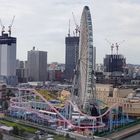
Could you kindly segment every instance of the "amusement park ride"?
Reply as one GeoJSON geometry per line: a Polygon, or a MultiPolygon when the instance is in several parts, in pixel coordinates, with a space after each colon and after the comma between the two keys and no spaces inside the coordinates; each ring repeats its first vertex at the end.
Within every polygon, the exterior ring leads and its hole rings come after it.
{"type": "Polygon", "coordinates": [[[88,7],[85,5],[83,12],[81,20],[82,20],[80,28],[80,42],[79,59],[76,70],[72,89],[71,94],[71,98],[60,103],[65,105],[63,107],[59,107],[60,101],[56,101],[48,100],[43,96],[33,89],[25,89],[19,88],[16,93],[16,96],[11,98],[10,102],[9,113],[10,116],[25,120],[30,121],[44,125],[46,125],[53,128],[55,125],[55,129],[61,126],[70,129],[78,131],[83,131],[88,130],[92,132],[101,131],[111,131],[116,128],[123,125],[129,123],[128,115],[123,112],[121,105],[117,103],[110,107],[109,107],[104,103],[96,98],[95,78],[93,66],[93,44],[92,25],[90,12],[88,7]]]}

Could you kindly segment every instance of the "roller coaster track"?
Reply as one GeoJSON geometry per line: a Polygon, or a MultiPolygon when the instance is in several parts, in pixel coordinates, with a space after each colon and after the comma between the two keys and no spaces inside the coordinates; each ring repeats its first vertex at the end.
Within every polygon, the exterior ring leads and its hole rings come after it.
{"type": "MultiPolygon", "coordinates": [[[[72,124],[70,120],[66,119],[55,107],[40,94],[35,90],[33,89],[24,89],[26,91],[30,91],[34,93],[36,95],[40,97],[55,113],[57,113],[58,116],[62,118],[62,120],[60,120],[66,123],[73,128],[83,129],[94,128],[101,128],[105,127],[105,124],[102,122],[98,122],[98,125],[86,126],[80,126],[72,124]]],[[[98,116],[90,116],[81,112],[79,108],[69,100],[66,103],[68,102],[71,106],[72,105],[73,108],[77,107],[75,108],[77,108],[77,112],[81,115],[87,118],[88,119],[95,121],[98,119],[99,119],[111,112],[112,110],[113,109],[117,107],[118,107],[119,104],[117,103],[112,106],[104,113],[98,116]]],[[[12,108],[13,107],[26,110],[37,114],[38,116],[43,117],[47,119],[48,119],[50,118],[46,118],[46,116],[38,114],[40,113],[34,109],[28,108],[29,107],[20,106],[20,107],[16,105],[16,103],[18,103],[14,100],[17,99],[17,101],[19,97],[14,97],[10,100],[11,102],[11,104],[12,102],[11,106],[11,110],[12,108]],[[15,104],[15,105],[12,105],[13,104],[15,104]]],[[[23,89],[19,89],[19,90],[23,90],[23,89]]],[[[23,103],[27,103],[29,102],[25,102],[23,103]]],[[[29,92],[28,94],[30,94],[29,92]]]]}
{"type": "Polygon", "coordinates": [[[109,108],[108,109],[106,112],[98,116],[90,116],[81,112],[80,109],[70,101],[68,101],[74,108],[76,106],[77,110],[78,108],[78,113],[79,113],[84,116],[85,116],[89,119],[96,119],[101,118],[106,115],[113,109],[117,107],[118,107],[119,104],[117,103],[112,106],[109,108]]]}

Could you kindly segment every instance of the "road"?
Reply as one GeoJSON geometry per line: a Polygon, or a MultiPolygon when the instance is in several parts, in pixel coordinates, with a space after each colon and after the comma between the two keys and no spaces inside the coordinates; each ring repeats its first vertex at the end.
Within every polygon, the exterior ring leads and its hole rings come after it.
{"type": "Polygon", "coordinates": [[[23,140],[21,138],[17,138],[13,136],[8,136],[10,135],[3,134],[3,140],[23,140]]]}
{"type": "MultiPolygon", "coordinates": [[[[15,119],[10,117],[6,117],[5,119],[11,121],[21,124],[25,125],[25,124],[32,127],[35,127],[41,130],[44,130],[49,133],[58,134],[59,133],[61,136],[61,134],[64,135],[62,133],[66,134],[67,133],[73,137],[77,139],[75,140],[93,140],[93,138],[86,136],[81,135],[77,133],[64,131],[59,132],[55,130],[54,130],[47,128],[47,125],[46,127],[42,125],[36,124],[28,121],[20,120],[15,119]]],[[[108,138],[103,138],[95,137],[94,140],[97,140],[95,139],[100,140],[108,140],[108,138]]],[[[15,140],[17,139],[13,139],[11,140],[15,140]]]]}

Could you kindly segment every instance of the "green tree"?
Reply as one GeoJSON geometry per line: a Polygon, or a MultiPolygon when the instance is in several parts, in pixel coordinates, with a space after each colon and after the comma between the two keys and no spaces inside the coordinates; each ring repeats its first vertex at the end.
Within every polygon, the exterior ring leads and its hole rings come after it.
{"type": "Polygon", "coordinates": [[[39,140],[39,136],[37,134],[34,138],[34,140],[39,140]]]}
{"type": "Polygon", "coordinates": [[[4,104],[4,109],[7,110],[8,110],[9,104],[8,106],[8,101],[5,101],[4,104]]]}
{"type": "Polygon", "coordinates": [[[69,134],[67,133],[65,137],[68,138],[70,138],[69,134]]]}
{"type": "Polygon", "coordinates": [[[24,128],[20,128],[19,131],[19,135],[23,135],[25,131],[25,129],[24,128]]]}
{"type": "Polygon", "coordinates": [[[0,140],[3,140],[3,135],[4,134],[0,133],[0,140]]]}
{"type": "Polygon", "coordinates": [[[10,99],[10,96],[15,97],[15,95],[10,88],[9,90],[8,88],[6,95],[7,93],[7,98],[10,99]]]}
{"type": "Polygon", "coordinates": [[[24,135],[22,134],[26,131],[25,130],[24,128],[20,128],[19,131],[19,135],[24,135]]]}
{"type": "Polygon", "coordinates": [[[19,135],[19,129],[16,125],[14,126],[13,127],[13,134],[18,135],[19,135]]]}

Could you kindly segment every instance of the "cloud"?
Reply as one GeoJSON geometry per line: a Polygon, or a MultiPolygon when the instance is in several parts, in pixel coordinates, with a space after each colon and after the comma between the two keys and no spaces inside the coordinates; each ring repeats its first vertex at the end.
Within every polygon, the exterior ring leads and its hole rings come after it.
{"type": "Polygon", "coordinates": [[[93,20],[94,38],[94,45],[97,49],[97,62],[103,62],[103,57],[105,54],[110,52],[109,44],[106,43],[105,38],[109,39],[112,42],[118,42],[122,40],[126,40],[125,41],[120,48],[120,53],[123,53],[127,59],[129,63],[139,63],[139,50],[140,41],[139,39],[140,31],[139,27],[140,23],[140,1],[138,0],[84,0],[27,0],[0,0],[0,6],[1,4],[0,12],[0,16],[3,22],[7,27],[10,23],[13,15],[17,15],[16,16],[12,31],[12,35],[17,37],[18,44],[17,45],[17,58],[25,60],[27,56],[27,52],[34,46],[40,50],[48,51],[48,61],[50,62],[54,61],[63,62],[65,61],[65,37],[68,31],[68,22],[71,18],[71,34],[75,27],[74,22],[72,16],[72,11],[75,14],[77,23],[79,23],[82,11],[84,5],[89,5],[90,7],[93,20]]]}
{"type": "Polygon", "coordinates": [[[105,38],[108,38],[112,43],[119,42],[122,40],[125,40],[125,43],[121,44],[120,47],[119,52],[125,55],[126,58],[128,63],[139,63],[139,60],[134,58],[137,57],[138,59],[139,55],[138,53],[139,51],[139,43],[140,45],[139,34],[140,30],[138,26],[140,22],[139,16],[140,10],[140,5],[135,2],[133,4],[128,0],[122,1],[124,0],[114,0],[113,2],[110,0],[107,1],[105,5],[104,0],[100,0],[95,2],[97,4],[94,6],[95,10],[95,18],[94,22],[95,26],[95,35],[94,42],[95,40],[95,45],[97,48],[97,59],[101,62],[103,62],[101,57],[99,56],[104,56],[105,53],[109,53],[110,51],[109,44],[105,42],[105,38]]]}

